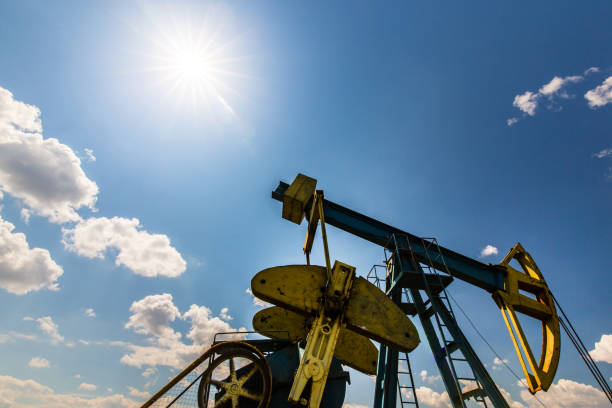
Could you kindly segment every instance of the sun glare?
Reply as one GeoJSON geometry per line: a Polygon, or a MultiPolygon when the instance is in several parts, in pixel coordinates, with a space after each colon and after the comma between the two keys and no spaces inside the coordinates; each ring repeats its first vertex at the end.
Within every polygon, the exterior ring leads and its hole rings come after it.
{"type": "Polygon", "coordinates": [[[170,95],[178,96],[180,104],[188,102],[199,111],[203,107],[211,108],[218,112],[235,115],[235,109],[231,106],[230,99],[240,95],[233,87],[236,79],[244,76],[236,72],[235,68],[240,60],[236,55],[232,55],[233,49],[233,43],[223,38],[222,26],[211,23],[212,19],[208,18],[198,24],[192,24],[185,19],[180,22],[172,19],[170,24],[166,23],[163,29],[157,28],[154,34],[155,48],[151,56],[154,61],[150,70],[160,74],[160,81],[170,95]]]}

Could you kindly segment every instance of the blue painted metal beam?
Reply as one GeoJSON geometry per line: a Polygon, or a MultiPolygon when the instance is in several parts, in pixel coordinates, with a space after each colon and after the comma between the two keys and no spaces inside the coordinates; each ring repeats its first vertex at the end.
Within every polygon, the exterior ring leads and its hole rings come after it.
{"type": "MultiPolygon", "coordinates": [[[[325,199],[323,203],[326,224],[331,225],[391,250],[395,250],[395,245],[390,239],[395,236],[400,249],[410,249],[419,262],[426,264],[442,271],[448,271],[452,276],[491,292],[504,288],[504,270],[494,265],[488,265],[445,248],[426,250],[427,243],[420,238],[394,227],[388,225],[325,199]]],[[[289,185],[281,181],[278,187],[272,193],[272,198],[282,202],[284,193],[289,185]]],[[[312,200],[305,206],[305,213],[309,214],[312,204],[312,200]]]]}

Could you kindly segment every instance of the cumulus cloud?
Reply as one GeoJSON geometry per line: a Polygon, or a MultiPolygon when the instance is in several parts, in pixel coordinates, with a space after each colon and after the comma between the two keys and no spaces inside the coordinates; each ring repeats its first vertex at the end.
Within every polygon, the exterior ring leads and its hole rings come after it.
{"type": "MultiPolygon", "coordinates": [[[[447,408],[451,406],[449,397],[446,391],[439,393],[428,387],[422,386],[416,389],[417,398],[419,403],[427,405],[433,408],[447,408]]],[[[405,393],[405,389],[401,391],[405,393]]]]}
{"type": "Polygon", "coordinates": [[[52,290],[58,290],[57,280],[63,273],[63,269],[53,261],[48,250],[39,248],[30,248],[24,233],[15,233],[13,224],[0,218],[0,287],[11,293],[21,295],[46,288],[52,290]]]}
{"type": "Polygon", "coordinates": [[[610,76],[600,85],[593,89],[586,92],[584,96],[588,103],[591,108],[594,109],[605,105],[612,102],[612,76],[610,76]]]}
{"type": "Polygon", "coordinates": [[[497,255],[498,253],[498,248],[497,248],[494,246],[490,245],[486,245],[486,247],[481,250],[480,256],[483,257],[494,255],[497,255]]]}
{"type": "Polygon", "coordinates": [[[85,207],[93,210],[97,198],[98,186],[86,176],[81,167],[81,161],[70,147],[61,143],[55,138],[43,138],[39,108],[15,100],[11,92],[0,86],[0,189],[16,198],[20,199],[30,211],[49,218],[51,222],[62,223],[81,219],[76,210],[85,207]]]}
{"type": "Polygon", "coordinates": [[[47,408],[62,408],[69,407],[92,408],[135,408],[139,405],[135,401],[120,394],[111,395],[103,397],[88,397],[76,394],[62,394],[54,392],[54,390],[35,381],[31,380],[23,380],[9,376],[0,376],[0,407],[23,408],[34,406],[43,406],[47,408]]]}
{"type": "Polygon", "coordinates": [[[441,375],[428,375],[428,374],[427,370],[422,370],[419,374],[421,378],[422,381],[431,384],[441,379],[441,375]]]}
{"type": "Polygon", "coordinates": [[[592,358],[596,361],[605,362],[612,365],[612,334],[605,334],[601,336],[600,341],[595,343],[594,349],[589,352],[592,358]]]}
{"type": "Polygon", "coordinates": [[[93,153],[93,150],[89,148],[84,148],[84,153],[86,154],[88,161],[93,162],[97,161],[96,160],[96,158],[93,153]]]}
{"type": "MultiPolygon", "coordinates": [[[[519,109],[524,115],[534,116],[539,105],[543,99],[549,101],[549,109],[561,110],[561,108],[555,103],[559,99],[567,99],[573,97],[566,90],[569,84],[580,82],[589,74],[599,72],[599,68],[595,67],[591,67],[585,71],[583,75],[576,75],[563,77],[555,76],[547,83],[543,85],[536,91],[527,91],[514,97],[513,106],[519,109]]],[[[507,125],[512,126],[521,119],[514,117],[507,120],[507,125]]],[[[598,87],[593,92],[593,94],[585,97],[590,102],[592,95],[595,100],[599,94],[598,87]]],[[[609,96],[612,98],[612,91],[609,96]]],[[[610,77],[611,81],[612,86],[612,77],[610,77]]]]}
{"type": "Polygon", "coordinates": [[[81,390],[90,391],[95,391],[97,388],[97,386],[93,384],[85,383],[81,383],[78,388],[81,390]]]}
{"type": "Polygon", "coordinates": [[[268,307],[273,305],[269,303],[258,298],[253,294],[251,289],[249,288],[247,288],[245,292],[250,295],[252,296],[254,305],[260,307],[268,307]]]}
{"type": "Polygon", "coordinates": [[[149,277],[163,276],[170,277],[176,277],[182,274],[186,268],[186,263],[178,251],[170,245],[170,239],[164,234],[152,234],[142,229],[139,220],[135,218],[130,219],[117,217],[110,218],[102,217],[92,217],[75,225],[74,228],[63,229],[63,243],[67,249],[87,258],[104,258],[105,252],[110,248],[117,250],[115,262],[118,266],[122,265],[139,275],[149,277]]]}
{"type": "Polygon", "coordinates": [[[50,316],[41,317],[36,319],[28,318],[24,318],[24,320],[35,320],[38,324],[40,330],[45,333],[53,344],[60,343],[64,341],[64,337],[59,334],[59,329],[58,325],[54,322],[50,316]]]}
{"type": "Polygon", "coordinates": [[[513,105],[522,111],[531,116],[535,115],[535,110],[537,106],[537,102],[538,94],[534,94],[533,92],[527,91],[525,93],[521,94],[515,96],[513,103],[513,105]]]}
{"type": "Polygon", "coordinates": [[[569,83],[573,83],[581,81],[584,78],[581,76],[568,76],[563,78],[555,76],[550,82],[542,86],[539,91],[539,95],[551,96],[556,94],[564,98],[568,97],[568,94],[562,91],[562,88],[569,83]]]}
{"type": "Polygon", "coordinates": [[[229,309],[226,307],[225,307],[221,309],[219,316],[222,319],[228,321],[233,320],[233,318],[230,314],[229,316],[229,309]]]}
{"type": "Polygon", "coordinates": [[[142,391],[130,386],[126,386],[129,391],[129,395],[137,398],[143,400],[147,399],[150,397],[150,393],[146,392],[147,391],[142,391]]]}
{"type": "Polygon", "coordinates": [[[514,117],[507,119],[507,125],[510,126],[511,126],[518,122],[519,119],[515,117],[514,117]]]}
{"type": "MultiPolygon", "coordinates": [[[[125,327],[147,336],[148,345],[144,346],[127,343],[116,343],[116,345],[127,349],[128,353],[121,357],[121,363],[140,368],[144,366],[154,367],[159,366],[168,366],[180,370],[211,346],[215,334],[219,332],[237,332],[226,321],[214,316],[209,308],[193,304],[182,316],[169,293],[160,295],[151,295],[133,303],[130,309],[132,313],[128,322],[125,327]],[[176,332],[169,324],[179,318],[190,322],[190,328],[185,337],[190,340],[190,344],[183,342],[181,333],[176,332]]],[[[245,338],[243,333],[233,336],[237,339],[245,338]]],[[[240,327],[239,331],[246,330],[240,327]]]]}
{"type": "Polygon", "coordinates": [[[507,359],[503,359],[503,360],[497,357],[495,357],[493,361],[493,367],[492,365],[493,370],[497,370],[501,369],[504,365],[508,364],[508,360],[507,359]]]}
{"type": "Polygon", "coordinates": [[[137,333],[167,338],[180,338],[180,333],[176,333],[169,325],[169,322],[181,317],[179,310],[173,303],[173,298],[171,294],[165,294],[148,296],[138,301],[132,303],[130,310],[132,313],[124,328],[133,328],[137,333]]]}
{"type": "Polygon", "coordinates": [[[90,308],[87,308],[84,312],[86,316],[91,317],[96,317],[96,315],[94,309],[90,308]]]}
{"type": "Polygon", "coordinates": [[[590,385],[580,383],[566,379],[560,379],[558,382],[552,385],[546,393],[538,393],[538,397],[541,403],[535,399],[526,389],[521,390],[520,394],[522,399],[526,403],[528,408],[542,407],[541,402],[548,408],[599,408],[610,407],[609,402],[604,393],[590,385]]]}
{"type": "Polygon", "coordinates": [[[34,368],[48,368],[50,367],[50,363],[47,359],[40,357],[33,357],[28,364],[29,367],[34,368]]]}
{"type": "Polygon", "coordinates": [[[142,372],[142,376],[146,377],[147,378],[157,373],[157,369],[153,367],[149,367],[142,372]]]}
{"type": "Polygon", "coordinates": [[[592,157],[600,159],[612,156],[612,148],[608,148],[600,151],[591,155],[592,157]]]}
{"type": "Polygon", "coordinates": [[[606,148],[608,149],[604,149],[598,152],[593,154],[592,157],[594,157],[600,159],[607,157],[612,156],[612,148],[606,148]]]}

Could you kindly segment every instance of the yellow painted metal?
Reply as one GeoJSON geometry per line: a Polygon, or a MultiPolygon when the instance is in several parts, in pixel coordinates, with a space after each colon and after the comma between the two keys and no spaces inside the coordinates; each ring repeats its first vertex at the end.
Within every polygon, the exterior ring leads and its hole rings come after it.
{"type": "MultiPolygon", "coordinates": [[[[259,311],[253,318],[253,327],[258,333],[271,338],[288,338],[293,342],[301,340],[306,338],[312,324],[313,319],[277,306],[273,306],[259,311]]],[[[378,357],[378,351],[370,340],[345,328],[341,328],[339,338],[334,353],[343,363],[355,369],[370,375],[376,374],[376,369],[378,357]]]]}
{"type": "Polygon", "coordinates": [[[416,327],[400,308],[379,289],[362,277],[358,277],[353,284],[345,315],[345,323],[348,328],[364,336],[369,337],[401,352],[409,352],[416,348],[420,341],[416,327]]]}
{"type": "Polygon", "coordinates": [[[293,342],[306,338],[312,322],[312,319],[301,314],[296,313],[278,306],[274,306],[262,310],[255,314],[252,322],[254,330],[261,334],[271,338],[288,338],[293,342]]]}
{"type": "Polygon", "coordinates": [[[320,307],[320,302],[324,292],[327,280],[325,267],[310,265],[288,265],[269,268],[261,271],[254,276],[251,282],[251,288],[254,295],[263,300],[301,314],[307,315],[316,314],[320,307]]]}
{"type": "MultiPolygon", "coordinates": [[[[340,300],[332,305],[331,309],[323,307],[308,335],[307,343],[290,391],[288,399],[292,403],[305,405],[306,402],[309,408],[319,408],[327,378],[342,325],[343,315],[337,313],[336,306],[340,300]],[[308,383],[311,383],[310,394],[308,401],[302,398],[303,391],[308,383]]],[[[350,290],[356,268],[336,262],[333,270],[329,287],[333,295],[339,299],[346,298],[350,290]]]]}
{"type": "Polygon", "coordinates": [[[304,209],[306,205],[315,192],[317,180],[299,173],[294,180],[284,193],[283,198],[282,217],[299,225],[304,217],[304,209]]]}
{"type": "Polygon", "coordinates": [[[506,256],[500,264],[507,272],[505,290],[500,290],[493,294],[494,299],[501,311],[520,361],[531,393],[541,390],[547,391],[554,379],[560,356],[560,331],[558,318],[551,293],[539,269],[530,255],[518,242],[506,256]],[[542,349],[539,363],[537,363],[517,316],[516,311],[541,321],[542,329],[542,349]],[[521,267],[521,272],[508,264],[515,259],[521,267]],[[533,298],[520,293],[525,292],[531,294],[533,298]]]}
{"type": "MultiPolygon", "coordinates": [[[[304,334],[304,328],[314,319],[307,337],[307,344],[289,394],[290,402],[313,408],[319,407],[329,370],[334,354],[347,365],[369,374],[375,374],[378,356],[376,348],[367,336],[400,351],[409,352],[419,344],[419,337],[415,327],[407,316],[383,292],[363,278],[355,278],[355,267],[336,261],[331,269],[323,209],[323,191],[315,190],[317,181],[299,174],[283,195],[283,217],[298,224],[303,218],[305,205],[313,198],[304,250],[308,265],[293,265],[268,268],[255,275],[250,284],[254,296],[288,310],[282,311],[272,307],[255,315],[253,325],[257,331],[276,330],[286,331],[292,340],[300,339],[304,334]],[[320,221],[326,267],[310,265],[309,255],[319,221],[320,221]],[[305,387],[310,384],[310,395],[308,399],[302,397],[305,387]]],[[[270,337],[276,336],[273,331],[264,334],[270,337]]]]}
{"type": "Polygon", "coordinates": [[[369,375],[376,375],[378,357],[378,351],[371,340],[346,328],[341,328],[334,354],[339,359],[345,364],[352,368],[369,375]]]}

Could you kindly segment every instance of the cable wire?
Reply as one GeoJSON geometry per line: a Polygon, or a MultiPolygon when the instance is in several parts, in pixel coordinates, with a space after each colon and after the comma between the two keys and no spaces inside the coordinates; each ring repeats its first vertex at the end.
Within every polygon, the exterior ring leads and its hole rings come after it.
{"type": "Polygon", "coordinates": [[[612,404],[612,391],[607,381],[597,366],[595,362],[569,319],[563,310],[560,304],[551,292],[551,294],[553,299],[558,308],[561,313],[560,319],[559,320],[564,330],[574,345],[579,354],[583,360],[608,399],[612,404]]]}
{"type": "MultiPolygon", "coordinates": [[[[492,346],[480,332],[464,310],[454,297],[449,293],[447,292],[452,301],[455,303],[464,316],[468,321],[472,327],[483,341],[502,363],[514,376],[526,389],[527,385],[524,379],[518,376],[514,370],[507,364],[501,356],[492,346]]],[[[535,394],[531,394],[543,407],[547,407],[535,394]]]]}

